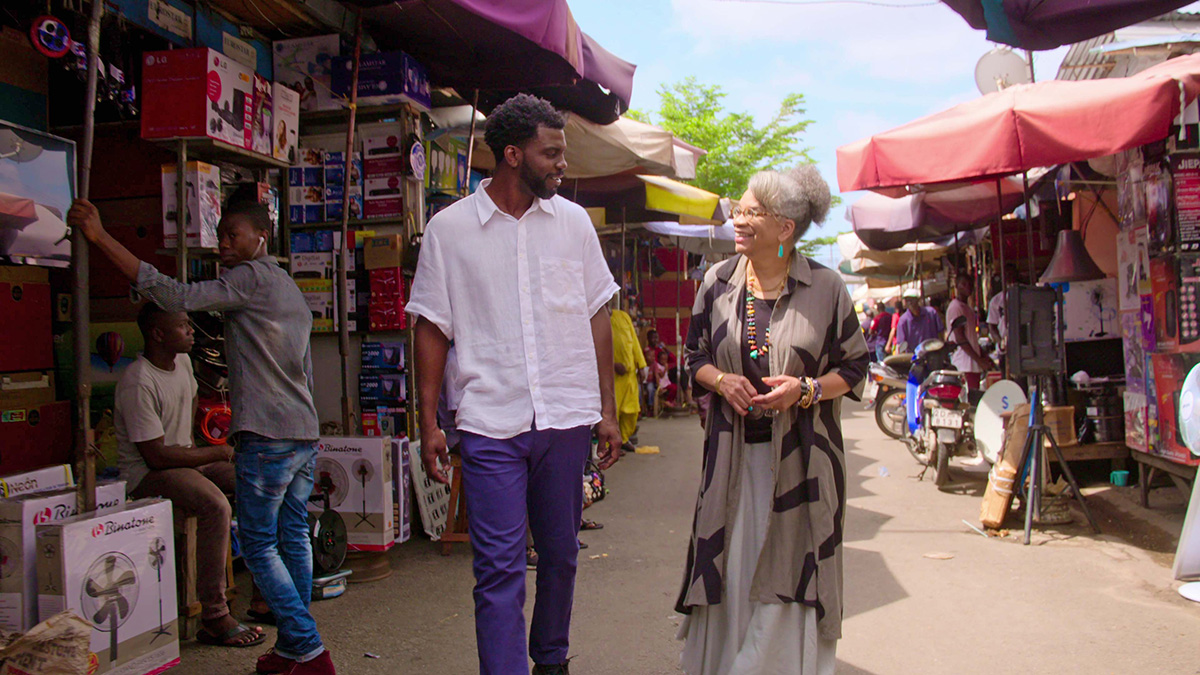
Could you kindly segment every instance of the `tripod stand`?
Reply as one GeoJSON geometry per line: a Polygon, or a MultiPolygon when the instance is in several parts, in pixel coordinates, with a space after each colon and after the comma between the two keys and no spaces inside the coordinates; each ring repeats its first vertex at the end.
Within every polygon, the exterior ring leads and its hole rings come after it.
{"type": "Polygon", "coordinates": [[[1050,428],[1045,424],[1043,408],[1040,397],[1041,382],[1042,376],[1031,376],[1030,397],[1031,409],[1029,426],[1025,444],[1025,455],[1029,468],[1029,483],[1025,497],[1024,545],[1030,545],[1033,516],[1035,512],[1041,513],[1042,484],[1045,478],[1041,475],[1046,441],[1048,441],[1070,485],[1073,494],[1080,505],[1094,532],[1098,535],[1101,531],[1090,511],[1078,484],[1057,443],[1050,428]]]}

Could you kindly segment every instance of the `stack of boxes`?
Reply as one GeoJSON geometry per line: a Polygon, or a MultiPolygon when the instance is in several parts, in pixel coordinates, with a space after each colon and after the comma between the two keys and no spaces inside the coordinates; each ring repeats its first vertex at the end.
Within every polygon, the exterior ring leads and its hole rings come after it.
{"type": "Polygon", "coordinates": [[[15,472],[67,461],[73,444],[72,406],[70,401],[56,401],[54,343],[52,332],[53,305],[48,270],[33,266],[0,266],[0,404],[0,472],[15,472]]]}
{"type": "MultiPolygon", "coordinates": [[[[313,314],[313,333],[333,332],[338,329],[338,299],[336,291],[336,278],[340,255],[340,232],[321,230],[292,233],[291,273],[313,314]]],[[[360,308],[358,251],[355,247],[356,239],[352,231],[350,245],[352,249],[348,256],[347,289],[350,302],[348,313],[349,331],[358,331],[362,323],[363,313],[360,308]]]]}
{"type": "Polygon", "coordinates": [[[392,218],[402,215],[405,190],[405,149],[407,144],[402,138],[399,124],[384,124],[363,129],[364,213],[367,218],[387,217],[392,218]]]}
{"type": "Polygon", "coordinates": [[[1126,388],[1124,395],[1126,445],[1181,464],[1198,465],[1200,460],[1189,452],[1180,438],[1178,421],[1179,395],[1184,378],[1200,361],[1200,318],[1197,314],[1200,296],[1200,221],[1200,156],[1184,154],[1168,156],[1148,146],[1119,154],[1118,201],[1121,231],[1118,236],[1118,294],[1125,359],[1126,388]]]}
{"type": "MultiPolygon", "coordinates": [[[[288,172],[290,210],[289,215],[292,223],[322,223],[341,221],[345,188],[344,180],[346,168],[345,152],[327,150],[317,146],[299,148],[297,163],[288,172]]],[[[351,164],[350,219],[360,219],[364,216],[363,197],[364,174],[361,154],[355,151],[351,164]]]]}
{"type": "MultiPolygon", "coordinates": [[[[345,172],[347,168],[344,151],[325,151],[324,157],[325,201],[325,217],[327,221],[340,221],[342,217],[345,189],[345,172]]],[[[360,219],[364,217],[363,195],[364,176],[361,153],[355,152],[350,165],[351,180],[350,187],[349,215],[350,219],[360,219]]]]}
{"type": "Polygon", "coordinates": [[[370,331],[403,330],[406,326],[405,306],[406,302],[406,281],[401,269],[404,244],[400,235],[394,234],[369,238],[364,243],[364,263],[369,275],[370,287],[370,297],[368,311],[368,323],[370,331]]]}
{"type": "Polygon", "coordinates": [[[359,380],[360,407],[362,411],[362,432],[368,436],[402,436],[407,433],[406,406],[407,402],[406,361],[405,355],[406,343],[402,341],[363,342],[361,354],[361,369],[359,380]]]}

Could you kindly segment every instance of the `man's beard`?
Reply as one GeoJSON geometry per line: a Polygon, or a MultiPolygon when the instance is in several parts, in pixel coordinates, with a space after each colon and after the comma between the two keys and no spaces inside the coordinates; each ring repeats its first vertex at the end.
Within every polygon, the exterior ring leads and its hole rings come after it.
{"type": "Polygon", "coordinates": [[[520,177],[533,194],[540,199],[549,199],[555,196],[557,192],[557,187],[549,187],[545,176],[538,177],[528,165],[522,164],[520,171],[520,177]]]}

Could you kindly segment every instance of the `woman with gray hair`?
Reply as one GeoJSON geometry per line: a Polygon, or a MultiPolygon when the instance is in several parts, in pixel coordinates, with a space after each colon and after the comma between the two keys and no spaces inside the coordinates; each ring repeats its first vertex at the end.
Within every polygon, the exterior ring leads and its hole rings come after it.
{"type": "Polygon", "coordinates": [[[690,675],[821,674],[834,673],[836,641],[842,634],[842,538],[845,510],[846,465],[840,422],[840,399],[846,394],[857,400],[868,363],[867,348],[850,297],[839,274],[798,254],[794,246],[812,222],[823,220],[830,206],[830,189],[813,166],[805,165],[786,172],[765,171],[754,175],[734,212],[736,256],[709,269],[696,300],[686,346],[687,366],[696,383],[718,394],[707,416],[702,476],[684,582],[676,610],[689,615],[680,630],[683,669],[690,675]]]}

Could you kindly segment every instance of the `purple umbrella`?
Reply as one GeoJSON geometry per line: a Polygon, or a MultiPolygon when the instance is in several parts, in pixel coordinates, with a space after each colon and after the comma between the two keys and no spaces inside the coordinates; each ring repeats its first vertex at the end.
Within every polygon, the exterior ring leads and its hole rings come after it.
{"type": "Polygon", "coordinates": [[[473,90],[480,90],[480,107],[486,111],[520,91],[536,94],[595,123],[613,123],[629,106],[635,67],[606,51],[579,28],[564,0],[400,0],[364,9],[364,21],[381,49],[406,51],[428,68],[432,85],[453,87],[466,97],[473,90]]]}
{"type": "Polygon", "coordinates": [[[1194,0],[941,0],[964,17],[973,28],[987,31],[988,40],[1030,50],[1049,50],[1064,45],[1083,41],[1169,12],[1189,4],[1194,0]]]}

